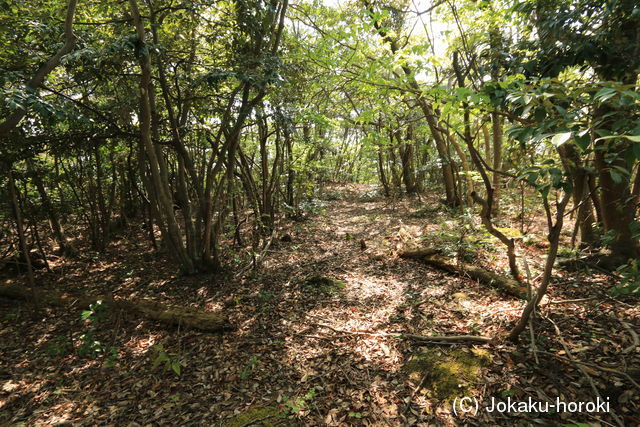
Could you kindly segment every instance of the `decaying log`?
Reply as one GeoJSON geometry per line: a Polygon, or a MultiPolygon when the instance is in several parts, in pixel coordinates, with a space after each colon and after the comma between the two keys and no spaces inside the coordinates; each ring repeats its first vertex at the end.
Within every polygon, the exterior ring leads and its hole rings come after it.
{"type": "Polygon", "coordinates": [[[98,300],[115,309],[135,314],[148,319],[157,321],[169,325],[195,329],[208,332],[218,332],[232,329],[225,316],[219,313],[206,312],[182,307],[172,306],[144,299],[116,299],[106,296],[97,296],[93,297],[83,296],[74,296],[67,294],[60,294],[52,291],[42,290],[34,290],[14,284],[0,285],[0,296],[12,299],[28,301],[36,298],[40,306],[73,307],[79,309],[85,309],[98,300]]]}
{"type": "Polygon", "coordinates": [[[314,325],[329,329],[341,334],[355,336],[371,336],[398,339],[412,341],[419,343],[432,344],[453,344],[457,343],[478,344],[490,344],[496,340],[494,338],[485,336],[465,335],[452,335],[430,336],[402,333],[395,333],[373,332],[360,330],[352,331],[334,328],[333,326],[327,324],[313,322],[314,325]]]}
{"type": "Polygon", "coordinates": [[[411,259],[417,259],[421,260],[425,257],[439,254],[439,250],[431,248],[420,248],[422,249],[410,250],[400,252],[399,256],[402,258],[411,259]]]}
{"type": "Polygon", "coordinates": [[[434,249],[425,248],[420,250],[403,252],[399,255],[404,258],[418,259],[427,264],[446,271],[463,276],[467,276],[484,284],[498,288],[513,296],[520,297],[526,296],[528,290],[524,286],[515,280],[500,275],[470,264],[464,263],[458,264],[442,256],[436,255],[437,251],[434,249]]]}

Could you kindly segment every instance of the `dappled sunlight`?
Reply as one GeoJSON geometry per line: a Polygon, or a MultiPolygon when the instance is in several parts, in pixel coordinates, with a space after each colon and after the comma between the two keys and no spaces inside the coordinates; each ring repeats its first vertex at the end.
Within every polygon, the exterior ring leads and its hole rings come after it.
{"type": "Polygon", "coordinates": [[[640,426],[640,48],[640,10],[634,1],[571,0],[463,1],[421,0],[128,0],[115,2],[71,0],[0,0],[0,426],[50,425],[271,427],[280,426],[500,426],[505,425],[640,426]]]}

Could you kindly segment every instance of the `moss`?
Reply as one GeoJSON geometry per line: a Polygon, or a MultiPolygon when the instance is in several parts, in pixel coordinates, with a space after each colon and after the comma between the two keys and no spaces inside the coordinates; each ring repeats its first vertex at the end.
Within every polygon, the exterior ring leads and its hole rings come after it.
{"type": "Polygon", "coordinates": [[[313,276],[304,280],[303,285],[308,288],[313,289],[319,292],[326,294],[333,295],[338,293],[346,288],[346,283],[340,280],[335,279],[323,276],[313,276]]]}
{"type": "Polygon", "coordinates": [[[251,409],[223,422],[223,427],[240,427],[248,424],[267,427],[287,425],[290,425],[284,422],[286,419],[281,410],[276,406],[269,406],[265,407],[259,407],[251,409]]]}
{"type": "Polygon", "coordinates": [[[464,396],[472,384],[477,381],[482,367],[487,365],[490,360],[490,354],[485,350],[474,349],[470,352],[454,349],[445,350],[434,348],[425,350],[411,357],[405,367],[407,374],[417,384],[425,377],[423,388],[430,397],[445,401],[451,401],[457,397],[464,396]]]}
{"type": "Polygon", "coordinates": [[[506,237],[516,239],[522,238],[523,236],[521,232],[517,229],[508,227],[496,227],[496,229],[503,233],[506,237]]]}

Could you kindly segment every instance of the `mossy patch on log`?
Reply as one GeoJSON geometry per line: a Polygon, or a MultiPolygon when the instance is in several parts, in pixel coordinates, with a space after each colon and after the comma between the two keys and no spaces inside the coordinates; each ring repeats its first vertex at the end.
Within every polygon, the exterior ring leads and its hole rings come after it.
{"type": "Polygon", "coordinates": [[[452,401],[457,397],[464,396],[472,384],[477,381],[481,368],[487,365],[491,359],[488,351],[480,349],[473,349],[469,352],[456,349],[427,348],[411,357],[405,366],[405,370],[412,381],[417,384],[421,382],[423,377],[425,378],[421,388],[431,397],[443,401],[452,401]]]}
{"type": "Polygon", "coordinates": [[[268,406],[264,407],[257,407],[237,415],[223,423],[223,427],[241,427],[251,425],[267,427],[288,425],[285,417],[280,409],[276,406],[268,406]]]}
{"type": "Polygon", "coordinates": [[[346,283],[340,280],[334,279],[329,277],[321,276],[313,276],[304,280],[303,286],[307,288],[312,289],[323,294],[334,295],[343,291],[346,287],[346,283]]]}

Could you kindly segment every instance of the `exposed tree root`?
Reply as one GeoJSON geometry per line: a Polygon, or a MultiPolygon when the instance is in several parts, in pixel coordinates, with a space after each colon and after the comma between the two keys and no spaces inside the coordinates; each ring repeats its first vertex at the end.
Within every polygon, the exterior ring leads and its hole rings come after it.
{"type": "Polygon", "coordinates": [[[35,299],[37,304],[61,307],[75,307],[79,309],[87,308],[98,300],[102,301],[113,308],[118,309],[169,325],[190,328],[208,332],[218,332],[232,329],[225,316],[219,313],[213,313],[162,304],[145,299],[117,300],[107,296],[97,296],[93,297],[83,296],[78,297],[44,290],[34,290],[14,284],[0,286],[0,296],[12,299],[27,301],[35,299]]]}
{"type": "Polygon", "coordinates": [[[403,251],[399,253],[400,258],[413,259],[422,260],[423,258],[439,254],[440,252],[439,250],[431,248],[422,248],[420,249],[403,251]]]}
{"type": "Polygon", "coordinates": [[[623,326],[628,332],[630,335],[633,343],[622,351],[623,354],[629,354],[635,351],[635,350],[640,344],[640,339],[638,335],[628,323],[621,320],[620,321],[623,326]]]}
{"type": "Polygon", "coordinates": [[[400,253],[400,257],[405,258],[418,259],[427,264],[446,271],[463,276],[467,276],[484,284],[501,289],[512,296],[523,297],[527,295],[527,288],[517,281],[469,264],[463,263],[457,264],[442,256],[436,255],[437,251],[433,249],[420,249],[422,250],[410,251],[400,253]]]}

